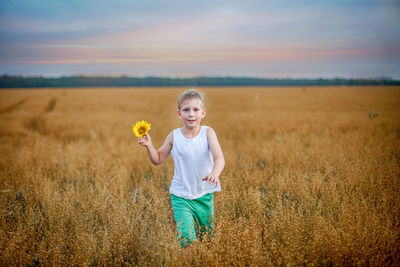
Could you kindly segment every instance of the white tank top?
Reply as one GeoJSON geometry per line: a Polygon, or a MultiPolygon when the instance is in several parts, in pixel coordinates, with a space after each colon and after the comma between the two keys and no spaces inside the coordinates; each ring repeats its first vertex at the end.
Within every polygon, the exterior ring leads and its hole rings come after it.
{"type": "Polygon", "coordinates": [[[169,191],[172,194],[176,196],[188,199],[194,199],[199,198],[206,194],[214,192],[221,191],[220,182],[216,188],[216,186],[207,181],[202,181],[203,178],[210,174],[213,168],[214,164],[211,151],[208,144],[206,132],[208,127],[203,125],[198,135],[191,139],[186,138],[182,133],[180,128],[173,130],[173,147],[171,152],[174,162],[174,174],[169,191]]]}

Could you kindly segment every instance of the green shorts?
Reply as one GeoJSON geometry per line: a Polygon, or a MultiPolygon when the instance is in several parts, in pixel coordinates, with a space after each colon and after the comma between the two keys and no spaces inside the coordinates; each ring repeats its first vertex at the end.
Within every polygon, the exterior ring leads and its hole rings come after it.
{"type": "Polygon", "coordinates": [[[171,194],[171,199],[174,215],[175,221],[177,226],[178,234],[177,238],[180,242],[181,246],[184,247],[188,245],[197,240],[197,236],[201,239],[205,233],[212,235],[212,231],[214,227],[214,212],[213,193],[209,193],[197,199],[187,199],[175,196],[176,195],[171,194]],[[196,222],[197,232],[194,224],[194,220],[196,222]]]}

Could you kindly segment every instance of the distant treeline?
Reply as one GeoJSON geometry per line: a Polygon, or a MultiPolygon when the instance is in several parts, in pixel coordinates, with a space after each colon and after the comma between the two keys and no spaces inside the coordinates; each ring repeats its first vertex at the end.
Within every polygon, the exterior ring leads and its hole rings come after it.
{"type": "Polygon", "coordinates": [[[29,77],[2,75],[0,78],[0,88],[20,88],[43,87],[119,87],[152,86],[156,87],[161,86],[345,86],[368,85],[400,85],[400,80],[393,80],[389,78],[375,79],[345,79],[341,78],[327,79],[291,79],[287,78],[283,79],[259,78],[237,77],[205,77],[183,78],[153,77],[129,77],[125,76],[117,77],[104,77],[76,76],[52,78],[50,77],[29,77]]]}

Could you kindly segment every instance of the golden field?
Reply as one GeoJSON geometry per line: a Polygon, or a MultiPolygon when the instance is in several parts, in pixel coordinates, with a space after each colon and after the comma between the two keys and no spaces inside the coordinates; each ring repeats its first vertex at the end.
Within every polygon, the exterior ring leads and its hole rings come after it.
{"type": "Polygon", "coordinates": [[[0,90],[0,265],[41,265],[206,266],[261,266],[270,265],[341,266],[364,265],[379,266],[400,265],[400,87],[252,87],[247,88],[198,88],[206,94],[207,115],[204,122],[216,131],[227,162],[220,179],[223,191],[215,194],[215,235],[213,239],[200,241],[183,250],[176,240],[176,229],[168,190],[173,174],[173,162],[170,157],[160,166],[151,165],[145,149],[139,145],[131,127],[139,119],[152,122],[151,137],[157,149],[170,131],[182,125],[176,115],[177,97],[185,88],[119,88],[0,90]]]}

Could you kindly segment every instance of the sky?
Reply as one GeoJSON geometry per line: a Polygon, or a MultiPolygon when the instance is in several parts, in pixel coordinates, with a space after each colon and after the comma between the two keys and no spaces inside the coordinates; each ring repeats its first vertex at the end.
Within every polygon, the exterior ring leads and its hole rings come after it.
{"type": "Polygon", "coordinates": [[[400,79],[400,0],[394,0],[245,0],[89,0],[0,0],[0,74],[31,76],[45,76],[54,77],[75,75],[104,76],[158,76],[181,77],[212,76],[279,78],[389,78],[400,79]]]}

